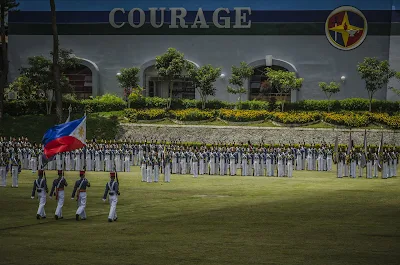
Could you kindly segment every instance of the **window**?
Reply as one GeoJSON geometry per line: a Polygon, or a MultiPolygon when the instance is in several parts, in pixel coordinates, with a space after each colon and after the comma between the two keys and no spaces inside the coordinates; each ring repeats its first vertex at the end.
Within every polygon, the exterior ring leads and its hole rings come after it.
{"type": "MultiPolygon", "coordinates": [[[[75,69],[68,70],[65,74],[69,81],[74,93],[78,99],[88,99],[91,95],[92,97],[92,74],[91,70],[87,67],[82,65],[78,65],[75,69]]],[[[70,93],[70,91],[64,91],[64,93],[70,93]]]]}
{"type": "MultiPolygon", "coordinates": [[[[249,100],[268,100],[274,98],[277,100],[290,100],[290,93],[283,94],[281,98],[277,89],[273,87],[269,87],[267,84],[268,77],[265,74],[265,70],[266,66],[261,66],[254,69],[254,75],[250,78],[249,91],[249,100]]],[[[272,66],[271,68],[275,70],[281,70],[288,71],[284,68],[279,66],[272,66]]]]}
{"type": "Polygon", "coordinates": [[[173,98],[191,99],[195,99],[195,89],[193,86],[192,82],[184,80],[178,80],[173,83],[173,88],[172,95],[173,93],[173,98]]]}
{"type": "Polygon", "coordinates": [[[154,97],[155,95],[154,90],[155,92],[155,81],[149,81],[149,89],[148,87],[149,91],[149,97],[154,97]]]}

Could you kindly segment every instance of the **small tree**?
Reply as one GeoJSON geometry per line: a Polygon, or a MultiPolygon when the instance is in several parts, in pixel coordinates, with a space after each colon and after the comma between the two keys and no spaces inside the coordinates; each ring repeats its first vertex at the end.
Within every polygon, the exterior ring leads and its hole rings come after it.
{"type": "Polygon", "coordinates": [[[120,74],[117,75],[117,79],[121,88],[124,90],[124,98],[128,103],[128,108],[130,108],[130,102],[129,98],[130,94],[134,92],[137,93],[143,89],[139,89],[139,79],[138,74],[140,71],[140,69],[136,67],[131,67],[133,68],[122,68],[120,74]]]}
{"type": "Polygon", "coordinates": [[[172,101],[173,81],[182,78],[183,71],[188,67],[188,62],[184,58],[184,54],[180,52],[173,48],[168,48],[167,52],[164,54],[156,57],[156,62],[155,66],[157,70],[159,76],[168,82],[169,99],[167,105],[167,109],[170,109],[172,101]]]}
{"type": "Polygon", "coordinates": [[[211,65],[207,65],[197,68],[191,65],[188,70],[189,77],[193,83],[193,85],[199,92],[202,104],[202,109],[204,109],[207,101],[207,96],[214,96],[216,91],[214,84],[216,80],[220,77],[221,73],[221,68],[215,68],[211,65]]]}
{"type": "Polygon", "coordinates": [[[389,80],[393,77],[398,76],[395,70],[390,69],[390,63],[386,60],[380,61],[376,58],[372,58],[366,57],[363,62],[358,64],[357,69],[363,80],[365,81],[369,99],[369,111],[373,110],[372,109],[372,102],[373,96],[377,91],[381,89],[388,84],[389,80]]]}
{"type": "MultiPolygon", "coordinates": [[[[20,69],[20,76],[8,86],[7,92],[16,92],[19,99],[46,99],[54,93],[55,86],[54,85],[54,79],[52,71],[52,61],[43,56],[28,57],[28,67],[20,69]]],[[[59,81],[62,92],[68,92],[72,91],[72,88],[67,77],[64,74],[67,69],[71,69],[77,66],[79,63],[78,59],[71,57],[72,50],[65,50],[61,49],[59,53],[60,57],[58,62],[61,72],[60,80],[59,81]]],[[[50,114],[51,112],[52,101],[50,100],[46,102],[47,106],[47,113],[50,114]]]]}
{"type": "MultiPolygon", "coordinates": [[[[339,92],[340,90],[340,84],[335,82],[331,82],[328,84],[325,82],[321,82],[320,81],[319,86],[321,89],[325,94],[328,100],[330,100],[333,94],[335,94],[339,92]]],[[[330,110],[330,106],[328,101],[328,113],[330,110]]]]}
{"type": "MultiPolygon", "coordinates": [[[[299,90],[302,86],[304,79],[302,78],[297,78],[295,73],[282,70],[275,70],[271,68],[266,68],[266,76],[268,77],[268,81],[272,87],[276,88],[281,98],[282,98],[284,93],[285,94],[290,93],[291,90],[299,90]]],[[[281,111],[284,111],[284,105],[285,101],[281,99],[281,111]]]]}
{"type": "Polygon", "coordinates": [[[245,62],[241,62],[239,67],[233,66],[232,67],[232,75],[230,79],[229,80],[229,84],[233,85],[227,87],[227,92],[231,94],[239,94],[239,107],[241,104],[241,98],[242,94],[246,93],[247,91],[244,86],[245,81],[249,79],[254,73],[254,69],[246,63],[245,62]]]}

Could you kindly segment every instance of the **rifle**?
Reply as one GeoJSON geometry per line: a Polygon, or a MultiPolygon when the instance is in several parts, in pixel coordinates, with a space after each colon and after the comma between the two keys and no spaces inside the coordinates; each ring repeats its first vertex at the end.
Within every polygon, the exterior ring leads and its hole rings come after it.
{"type": "MultiPolygon", "coordinates": [[[[119,183],[118,174],[116,170],[116,164],[114,159],[114,168],[116,179],[117,185],[118,183],[118,189],[119,187],[119,183]]],[[[120,195],[120,193],[118,190],[118,195],[120,195]]]]}

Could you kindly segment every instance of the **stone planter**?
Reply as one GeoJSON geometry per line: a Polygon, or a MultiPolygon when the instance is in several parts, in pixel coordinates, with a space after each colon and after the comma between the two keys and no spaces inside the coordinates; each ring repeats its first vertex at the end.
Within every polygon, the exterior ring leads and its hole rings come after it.
{"type": "MultiPolygon", "coordinates": [[[[321,122],[328,125],[334,126],[335,128],[342,129],[354,129],[352,130],[357,129],[359,128],[350,127],[343,125],[339,125],[327,122],[322,120],[321,122]]],[[[367,126],[370,124],[366,125],[367,126]]]]}
{"type": "Polygon", "coordinates": [[[216,119],[230,125],[241,125],[256,124],[265,122],[265,120],[254,121],[244,122],[235,122],[224,120],[220,118],[218,118],[216,119]]]}
{"type": "Polygon", "coordinates": [[[197,121],[182,121],[174,119],[171,119],[172,122],[176,124],[185,125],[195,125],[211,122],[215,120],[216,119],[212,119],[197,121]]]}
{"type": "Polygon", "coordinates": [[[164,118],[160,119],[146,120],[137,120],[137,123],[151,123],[163,121],[167,119],[168,118],[164,118]]]}
{"type": "Polygon", "coordinates": [[[318,120],[316,121],[314,121],[302,124],[286,124],[275,121],[271,121],[274,125],[282,127],[299,127],[306,126],[319,123],[322,121],[318,120]]]}

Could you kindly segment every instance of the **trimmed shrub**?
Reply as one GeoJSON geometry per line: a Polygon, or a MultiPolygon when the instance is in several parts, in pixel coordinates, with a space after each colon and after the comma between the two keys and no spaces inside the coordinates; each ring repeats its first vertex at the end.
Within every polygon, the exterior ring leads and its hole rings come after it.
{"type": "Polygon", "coordinates": [[[342,113],[324,113],[323,116],[324,120],[329,123],[348,127],[362,127],[369,126],[367,125],[371,122],[371,118],[369,115],[351,112],[344,112],[342,113]]]}
{"type": "MultiPolygon", "coordinates": [[[[44,100],[14,100],[12,101],[4,101],[4,113],[5,113],[11,116],[33,115],[46,114],[46,101],[44,100]]],[[[53,109],[55,109],[55,105],[53,102],[53,109]]]]}
{"type": "Polygon", "coordinates": [[[372,120],[375,122],[385,125],[390,128],[393,129],[400,129],[400,115],[393,116],[389,116],[389,114],[385,113],[372,113],[371,116],[372,120]]]}
{"type": "Polygon", "coordinates": [[[131,109],[125,109],[124,112],[124,116],[130,121],[128,122],[135,123],[136,123],[138,119],[137,116],[137,110],[135,109],[129,108],[131,109]]]}
{"type": "Polygon", "coordinates": [[[368,99],[356,98],[350,98],[348,99],[340,100],[340,108],[341,110],[356,111],[365,111],[369,109],[369,103],[368,99]]]}
{"type": "Polygon", "coordinates": [[[82,102],[85,106],[85,111],[90,112],[88,113],[99,112],[104,112],[115,111],[124,110],[126,107],[126,102],[118,96],[110,94],[105,94],[105,95],[97,97],[93,99],[82,100],[82,102]]]}
{"type": "Polygon", "coordinates": [[[243,101],[241,104],[241,109],[246,110],[268,110],[269,108],[269,102],[265,101],[257,101],[254,100],[250,101],[243,101]]]}
{"type": "Polygon", "coordinates": [[[317,112],[275,112],[270,114],[273,120],[286,124],[303,124],[315,121],[318,121],[320,118],[320,114],[317,112]]]}
{"type": "Polygon", "coordinates": [[[168,113],[170,113],[170,117],[180,121],[195,121],[208,120],[214,118],[214,111],[206,110],[202,110],[191,108],[192,109],[178,110],[172,110],[168,113]]]}
{"type": "Polygon", "coordinates": [[[141,110],[137,110],[137,119],[140,120],[153,120],[165,118],[166,114],[166,110],[164,109],[143,109],[141,110]]]}
{"type": "Polygon", "coordinates": [[[268,111],[264,110],[237,110],[225,109],[221,109],[220,112],[220,118],[224,120],[235,122],[245,122],[256,121],[265,120],[265,119],[270,117],[270,113],[268,111]]]}

